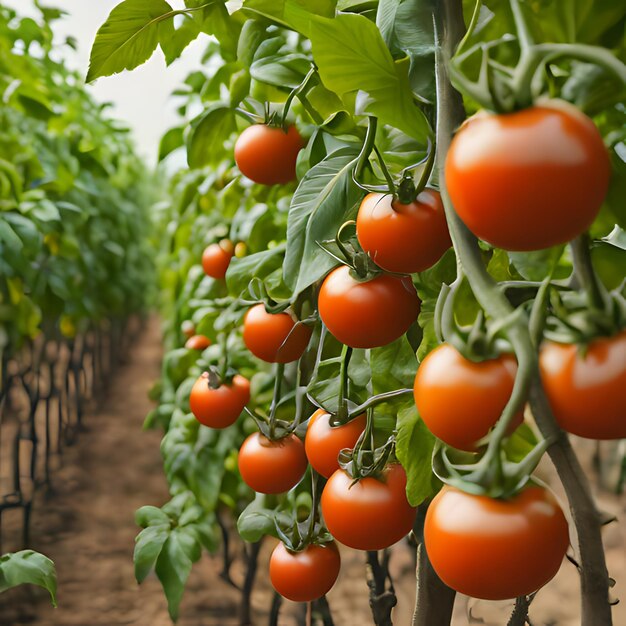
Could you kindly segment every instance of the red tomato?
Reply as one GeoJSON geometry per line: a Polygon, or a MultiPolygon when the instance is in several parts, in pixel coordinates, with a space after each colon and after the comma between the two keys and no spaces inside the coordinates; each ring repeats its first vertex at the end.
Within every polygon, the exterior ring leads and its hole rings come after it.
{"type": "Polygon", "coordinates": [[[211,244],[204,250],[202,257],[202,263],[203,269],[206,275],[216,279],[224,279],[233,254],[233,245],[229,242],[223,241],[223,242],[211,244]]]}
{"type": "Polygon", "coordinates": [[[295,126],[291,125],[286,132],[281,128],[272,127],[264,124],[257,124],[249,127],[242,132],[236,142],[234,152],[235,160],[240,171],[248,178],[254,182],[265,185],[286,184],[296,179],[296,164],[298,153],[304,147],[304,142],[295,126]]]}
{"type": "Polygon", "coordinates": [[[338,459],[339,452],[346,448],[353,448],[366,426],[366,415],[364,414],[358,416],[346,424],[335,427],[330,426],[330,415],[322,409],[318,409],[311,417],[307,429],[305,443],[305,450],[310,464],[321,475],[328,478],[339,468],[338,459]]]}
{"type": "Polygon", "coordinates": [[[213,389],[209,386],[208,373],[205,372],[197,379],[192,388],[189,401],[191,411],[199,422],[206,426],[214,428],[225,428],[233,424],[237,419],[250,399],[250,382],[241,375],[235,375],[230,384],[222,384],[218,389],[213,389]]]}
{"type": "Polygon", "coordinates": [[[592,439],[626,439],[626,329],[614,336],[596,339],[587,346],[586,354],[581,354],[576,345],[568,345],[546,342],[540,353],[540,366],[543,385],[555,416],[561,427],[572,434],[592,439]]]}
{"type": "Polygon", "coordinates": [[[322,514],[327,527],[334,538],[345,545],[356,549],[372,551],[387,548],[400,540],[411,531],[414,521],[416,510],[408,503],[406,495],[406,473],[400,464],[391,464],[385,471],[382,481],[372,477],[362,479],[353,485],[353,479],[343,470],[337,470],[328,481],[323,490],[321,500],[322,514]]]}
{"type": "MultiPolygon", "coordinates": [[[[449,344],[442,344],[426,356],[420,365],[414,383],[414,398],[421,418],[432,433],[447,444],[461,450],[476,451],[476,442],[488,434],[500,417],[511,395],[517,368],[516,360],[510,355],[503,355],[497,358],[478,362],[468,360],[449,344]]],[[[509,432],[513,432],[523,421],[523,409],[512,420],[509,432]]]]}
{"type": "Polygon", "coordinates": [[[414,285],[409,277],[400,278],[386,274],[382,274],[366,282],[361,282],[352,276],[350,268],[346,266],[340,266],[331,272],[325,279],[319,291],[318,305],[320,317],[332,335],[342,343],[354,348],[373,348],[389,344],[403,335],[417,318],[420,308],[420,304],[414,285]]]}
{"type": "Polygon", "coordinates": [[[296,321],[286,312],[274,314],[268,313],[262,303],[250,308],[244,317],[243,338],[246,347],[258,358],[267,362],[288,363],[299,359],[305,350],[311,337],[312,331],[310,327],[303,324],[296,325],[296,321]]]}
{"type": "Polygon", "coordinates": [[[502,600],[530,594],[549,582],[557,573],[569,545],[568,524],[558,502],[548,490],[535,486],[528,487],[509,500],[498,500],[483,496],[475,496],[447,486],[442,489],[429,506],[425,520],[424,544],[433,567],[443,582],[460,593],[487,600],[502,600]]]}
{"type": "Polygon", "coordinates": [[[256,492],[268,494],[276,494],[288,491],[300,481],[308,465],[303,443],[293,433],[277,441],[271,441],[263,435],[257,432],[250,435],[241,446],[238,459],[239,469],[244,482],[256,492]]]}
{"type": "Polygon", "coordinates": [[[193,335],[187,340],[185,344],[185,348],[190,349],[202,351],[211,345],[211,342],[209,338],[203,335],[193,335]]]}
{"type": "Polygon", "coordinates": [[[339,574],[341,562],[339,552],[335,543],[331,542],[322,546],[318,545],[309,545],[303,550],[299,552],[291,552],[281,542],[276,546],[271,555],[269,567],[270,579],[275,590],[284,597],[295,602],[309,602],[322,597],[332,588],[339,574]]]}
{"type": "Polygon", "coordinates": [[[588,229],[597,215],[607,192],[611,169],[608,154],[601,135],[590,119],[569,104],[550,102],[520,111],[501,115],[480,113],[466,122],[453,140],[445,163],[445,177],[450,197],[458,214],[472,232],[492,245],[509,250],[526,251],[542,249],[569,241],[588,229]]]}
{"type": "Polygon", "coordinates": [[[448,230],[443,206],[439,192],[432,189],[424,189],[412,204],[402,204],[390,194],[371,193],[366,196],[360,206],[357,218],[357,237],[360,244],[378,266],[390,272],[401,273],[409,273],[420,272],[434,265],[452,244],[448,230]]]}

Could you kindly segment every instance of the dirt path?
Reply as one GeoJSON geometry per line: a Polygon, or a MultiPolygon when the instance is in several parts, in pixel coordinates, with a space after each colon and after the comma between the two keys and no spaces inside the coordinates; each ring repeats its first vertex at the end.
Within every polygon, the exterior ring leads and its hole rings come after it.
{"type": "MultiPolygon", "coordinates": [[[[55,493],[39,495],[34,512],[32,529],[33,547],[55,559],[59,578],[59,609],[51,609],[45,593],[29,586],[0,595],[0,626],[31,624],[38,626],[170,626],[165,599],[158,581],[153,575],[139,588],[133,575],[132,552],[137,529],[133,518],[135,509],[145,504],[162,505],[168,497],[159,451],[160,431],[141,432],[142,422],[150,407],[146,392],[159,374],[161,351],[158,322],[153,320],[131,351],[129,363],[118,368],[105,401],[96,413],[90,413],[86,420],[87,432],[82,433],[77,444],[65,452],[63,466],[54,476],[55,493]]],[[[193,569],[181,607],[179,626],[239,626],[240,592],[219,578],[221,558],[205,556],[193,569]]],[[[364,555],[343,549],[343,565],[338,583],[328,596],[336,626],[371,626],[364,576],[364,555]]],[[[535,626],[578,626],[578,616],[579,589],[576,572],[571,565],[565,562],[555,580],[539,594],[533,608],[535,626]]],[[[391,562],[399,604],[394,612],[394,625],[410,625],[415,585],[412,557],[406,546],[398,545],[391,562]]],[[[475,619],[472,623],[503,626],[510,612],[510,603],[487,603],[458,598],[453,626],[466,626],[470,606],[475,619]]],[[[272,594],[267,574],[267,559],[275,541],[265,542],[259,564],[257,585],[251,601],[256,625],[266,624],[272,594]]],[[[624,597],[626,566],[624,559],[624,530],[614,525],[605,534],[611,572],[618,580],[616,595],[624,597]]],[[[285,601],[279,626],[297,626],[303,623],[299,606],[285,601]]],[[[624,517],[624,499],[607,496],[601,499],[602,508],[624,517]]],[[[616,625],[626,624],[626,603],[615,608],[616,625]]],[[[239,585],[244,575],[240,557],[233,566],[233,580],[239,585]]],[[[233,536],[236,552],[239,545],[233,536]]]]}

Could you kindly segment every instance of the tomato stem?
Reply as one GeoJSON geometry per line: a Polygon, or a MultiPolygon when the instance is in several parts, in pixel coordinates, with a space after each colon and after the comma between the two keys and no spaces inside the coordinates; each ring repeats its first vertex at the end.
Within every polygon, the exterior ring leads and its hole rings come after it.
{"type": "Polygon", "coordinates": [[[340,424],[344,424],[349,420],[348,401],[348,384],[349,386],[348,369],[353,350],[350,346],[344,345],[342,349],[340,371],[340,382],[338,398],[338,404],[337,419],[340,424]]]}
{"type": "Polygon", "coordinates": [[[291,105],[295,97],[303,96],[313,85],[313,77],[317,78],[317,69],[313,64],[312,67],[298,86],[291,91],[284,105],[281,120],[281,127],[286,131],[287,121],[287,117],[291,105]]]}
{"type": "Polygon", "coordinates": [[[276,428],[276,413],[280,400],[282,383],[284,375],[285,363],[276,363],[275,368],[275,376],[274,389],[269,415],[269,429],[270,439],[274,439],[276,428]]]}

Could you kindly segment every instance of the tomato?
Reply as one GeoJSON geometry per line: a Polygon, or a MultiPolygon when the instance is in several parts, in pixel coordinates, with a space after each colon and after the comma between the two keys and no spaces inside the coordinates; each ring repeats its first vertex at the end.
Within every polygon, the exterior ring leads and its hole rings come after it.
{"type": "Polygon", "coordinates": [[[536,250],[567,242],[588,229],[597,215],[607,192],[611,169],[608,154],[600,134],[591,120],[570,104],[550,102],[520,111],[501,115],[481,113],[468,120],[453,139],[445,164],[445,177],[450,197],[458,214],[472,232],[492,245],[508,250],[525,251],[536,250]]]}
{"type": "Polygon", "coordinates": [[[443,206],[439,192],[432,189],[425,189],[412,204],[403,204],[388,194],[369,193],[362,202],[358,212],[356,225],[358,242],[378,266],[390,272],[407,273],[420,272],[434,265],[452,244],[448,230],[443,206]]]}
{"type": "Polygon", "coordinates": [[[194,323],[190,320],[186,320],[182,322],[181,326],[181,330],[184,335],[188,338],[192,337],[195,333],[195,327],[194,323]]]}
{"type": "Polygon", "coordinates": [[[193,335],[187,340],[185,344],[185,348],[197,350],[201,351],[205,349],[211,345],[211,342],[209,338],[203,335],[193,335]]]}
{"type": "Polygon", "coordinates": [[[339,452],[345,448],[353,448],[366,426],[366,415],[364,414],[358,416],[346,424],[335,427],[330,426],[330,415],[322,409],[318,409],[311,417],[308,425],[305,440],[305,450],[310,464],[321,475],[328,478],[339,468],[338,459],[339,452]]]}
{"type": "Polygon", "coordinates": [[[500,500],[474,495],[446,486],[434,498],[427,511],[424,530],[424,544],[433,567],[443,582],[456,591],[477,598],[489,600],[502,600],[530,594],[549,582],[557,573],[569,544],[568,525],[562,510],[553,495],[544,487],[530,486],[509,500],[500,500]]]}
{"type": "Polygon", "coordinates": [[[339,574],[341,563],[340,554],[334,541],[324,545],[308,545],[304,550],[297,552],[291,552],[280,542],[271,554],[269,566],[270,579],[275,590],[284,597],[295,602],[309,602],[322,597],[332,588],[339,574]]]}
{"type": "Polygon", "coordinates": [[[540,368],[543,385],[553,412],[560,426],[566,431],[579,436],[594,439],[626,439],[626,329],[616,335],[596,339],[587,346],[586,353],[582,354],[576,345],[559,344],[550,342],[545,343],[540,352],[540,368]]]}
{"type": "Polygon", "coordinates": [[[192,388],[189,401],[191,411],[199,422],[206,426],[214,428],[225,428],[233,424],[237,419],[250,399],[250,382],[241,375],[235,375],[230,384],[222,384],[218,389],[213,389],[209,386],[208,373],[205,372],[197,379],[192,388]]]}
{"type": "Polygon", "coordinates": [[[321,500],[322,514],[327,527],[334,538],[345,545],[357,549],[370,551],[383,549],[396,543],[411,531],[414,522],[416,510],[408,503],[406,495],[406,475],[402,466],[396,463],[388,466],[381,480],[371,477],[364,478],[353,484],[353,479],[343,470],[337,470],[328,481],[323,490],[321,500]]]}
{"type": "MultiPolygon", "coordinates": [[[[455,348],[448,344],[442,344],[427,355],[419,366],[414,384],[414,398],[421,418],[432,433],[447,444],[461,450],[476,451],[476,442],[486,436],[500,417],[512,393],[517,367],[514,357],[506,355],[480,362],[471,361],[462,356],[455,348]]],[[[523,422],[523,409],[513,419],[509,430],[512,431],[523,422]]]]}
{"type": "Polygon", "coordinates": [[[233,248],[232,243],[225,241],[209,245],[204,251],[202,257],[202,263],[203,269],[206,275],[216,279],[224,279],[233,254],[233,248]]]}
{"type": "Polygon", "coordinates": [[[238,459],[239,469],[244,482],[256,492],[268,494],[276,494],[288,491],[300,481],[306,470],[308,464],[303,444],[297,436],[291,434],[277,441],[271,441],[263,435],[257,432],[250,435],[241,446],[238,459]]]}
{"type": "Polygon", "coordinates": [[[354,348],[373,348],[389,344],[403,335],[416,320],[420,309],[420,304],[414,285],[409,277],[398,278],[384,273],[367,281],[360,281],[353,277],[349,267],[341,266],[332,271],[325,279],[319,291],[318,306],[320,317],[332,335],[342,343],[354,348]]]}
{"type": "Polygon", "coordinates": [[[246,346],[257,358],[270,363],[276,362],[286,363],[298,360],[306,349],[312,333],[311,327],[301,324],[297,324],[290,314],[285,312],[273,314],[267,312],[263,304],[259,304],[250,308],[244,317],[243,334],[243,339],[246,346]]]}
{"type": "Polygon", "coordinates": [[[249,127],[243,131],[236,141],[234,152],[235,160],[240,171],[248,178],[254,182],[265,185],[286,184],[296,179],[296,163],[298,154],[304,145],[304,141],[294,125],[289,126],[286,133],[282,128],[273,127],[263,124],[257,124],[249,127]]]}

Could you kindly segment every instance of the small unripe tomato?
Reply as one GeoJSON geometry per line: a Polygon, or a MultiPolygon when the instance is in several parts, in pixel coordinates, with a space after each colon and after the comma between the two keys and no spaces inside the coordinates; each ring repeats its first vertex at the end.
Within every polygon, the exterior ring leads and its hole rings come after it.
{"type": "Polygon", "coordinates": [[[255,124],[245,129],[237,139],[234,151],[235,160],[240,171],[248,178],[254,182],[265,185],[285,184],[296,179],[296,163],[298,154],[305,144],[294,124],[289,126],[286,132],[281,128],[274,127],[263,124],[255,124]]]}
{"type": "Polygon", "coordinates": [[[232,257],[234,248],[231,242],[227,240],[224,240],[218,244],[210,244],[204,251],[202,257],[202,266],[206,275],[219,280],[224,279],[232,257]]]}
{"type": "Polygon", "coordinates": [[[209,375],[205,372],[197,379],[192,388],[189,400],[190,410],[201,424],[209,427],[218,429],[225,428],[233,424],[237,419],[250,399],[250,382],[241,375],[235,375],[230,384],[223,384],[215,389],[211,388],[209,381],[209,375]]]}
{"type": "Polygon", "coordinates": [[[194,323],[190,320],[186,320],[182,322],[181,326],[181,330],[184,335],[188,338],[192,337],[195,333],[195,327],[194,323]]]}
{"type": "Polygon", "coordinates": [[[187,340],[185,344],[185,348],[190,349],[202,351],[211,345],[211,342],[209,338],[203,335],[193,335],[187,340]]]}
{"type": "Polygon", "coordinates": [[[301,551],[297,552],[289,551],[281,541],[271,554],[269,567],[270,577],[274,589],[285,598],[295,602],[309,602],[322,597],[334,586],[340,570],[341,561],[338,549],[334,541],[323,545],[309,545],[301,551]]]}

